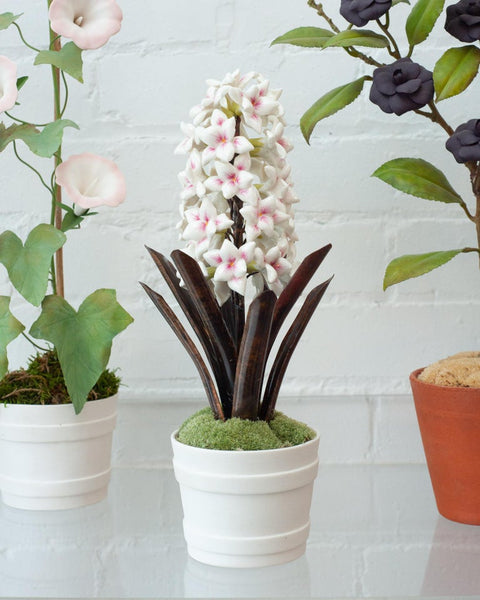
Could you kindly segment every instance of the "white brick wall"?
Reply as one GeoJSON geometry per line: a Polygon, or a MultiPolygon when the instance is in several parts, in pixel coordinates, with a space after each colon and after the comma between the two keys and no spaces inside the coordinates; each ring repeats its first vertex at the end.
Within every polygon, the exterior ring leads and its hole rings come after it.
{"type": "MultiPolygon", "coordinates": [[[[474,243],[473,229],[465,224],[461,210],[412,198],[396,192],[369,175],[385,160],[403,155],[421,156],[444,169],[456,189],[469,193],[465,169],[457,165],[444,150],[442,132],[413,114],[398,118],[384,115],[363,96],[355,105],[323,122],[316,130],[309,148],[297,128],[300,116],[321,94],[366,72],[340,50],[320,51],[282,46],[268,47],[273,38],[299,25],[323,25],[304,0],[242,0],[205,0],[168,2],[156,0],[119,0],[125,15],[123,30],[103,49],[85,53],[85,87],[71,83],[72,101],[68,116],[80,123],[81,132],[67,131],[64,154],[89,150],[116,159],[128,178],[128,201],[116,210],[105,209],[80,232],[72,232],[66,253],[67,293],[74,305],[99,286],[117,287],[120,299],[137,320],[114,344],[111,364],[119,366],[128,389],[123,395],[139,399],[179,396],[200,390],[197,376],[185,353],[137,284],[140,279],[162,291],[166,291],[143,247],[145,243],[167,254],[177,243],[173,227],[177,219],[177,174],[184,160],[172,154],[180,138],[178,123],[188,118],[188,109],[204,95],[206,77],[218,77],[235,68],[260,70],[276,87],[284,87],[283,101],[295,150],[290,156],[297,192],[302,201],[298,206],[299,256],[331,241],[335,245],[318,277],[336,276],[290,367],[284,393],[292,395],[407,393],[409,371],[452,352],[479,347],[478,318],[480,284],[473,255],[461,256],[438,271],[383,293],[381,289],[384,266],[397,254],[452,248],[474,243]]],[[[12,227],[23,237],[39,217],[48,219],[47,199],[31,174],[16,163],[9,150],[2,155],[0,217],[1,229],[12,227]]],[[[21,99],[25,116],[39,120],[49,120],[48,67],[32,68],[30,55],[19,46],[15,31],[1,32],[2,53],[20,62],[20,73],[32,75],[21,99]]],[[[38,20],[43,8],[36,0],[22,1],[24,32],[33,43],[44,44],[46,23],[38,20]]],[[[444,102],[444,113],[455,125],[477,115],[474,92],[460,102],[454,99],[444,102]]],[[[418,52],[418,58],[431,69],[446,39],[439,24],[431,38],[431,50],[418,52]]],[[[20,339],[11,345],[11,365],[18,366],[30,348],[20,339]]],[[[382,453],[390,435],[399,435],[394,426],[378,430],[376,453],[382,453]]],[[[32,319],[36,312],[22,308],[16,296],[12,306],[20,318],[32,319]]],[[[381,407],[395,423],[398,409],[394,401],[381,407]]],[[[0,270],[0,293],[11,293],[3,269],[0,270]]],[[[361,441],[351,452],[367,453],[361,441]]],[[[394,11],[405,14],[409,7],[401,4],[394,11]]],[[[327,1],[328,10],[333,13],[336,3],[327,1]]],[[[395,452],[395,444],[388,444],[389,452],[395,452]]]]}

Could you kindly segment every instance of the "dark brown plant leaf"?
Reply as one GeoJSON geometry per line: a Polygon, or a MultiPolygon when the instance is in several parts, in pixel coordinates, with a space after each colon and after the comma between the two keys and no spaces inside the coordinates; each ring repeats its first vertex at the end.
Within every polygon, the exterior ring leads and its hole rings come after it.
{"type": "MultiPolygon", "coordinates": [[[[229,398],[233,397],[233,392],[237,355],[236,349],[230,333],[225,324],[220,308],[206,279],[195,259],[180,250],[175,250],[170,254],[182,278],[201,317],[204,326],[209,333],[211,342],[224,366],[231,396],[229,398]]],[[[228,419],[230,415],[231,406],[225,406],[224,402],[225,415],[228,419]]]]}
{"type": "Polygon", "coordinates": [[[192,340],[173,311],[168,305],[164,298],[145,284],[140,283],[153,302],[177,336],[180,341],[187,351],[195,365],[198,371],[206,392],[210,406],[216,418],[221,420],[225,420],[223,409],[212,378],[205,363],[192,340]]]}
{"type": "Polygon", "coordinates": [[[297,268],[292,277],[278,298],[274,313],[270,338],[270,345],[269,349],[271,349],[281,327],[290,311],[330,250],[332,245],[328,244],[308,255],[297,268]]]}
{"type": "Polygon", "coordinates": [[[268,421],[272,418],[281,385],[287,368],[292,355],[309,321],[334,276],[311,290],[297,316],[282,341],[278,352],[271,369],[265,390],[262,404],[260,412],[260,419],[268,421]]]}
{"type": "Polygon", "coordinates": [[[166,282],[179,304],[182,310],[199,340],[205,352],[215,378],[221,399],[231,405],[232,390],[229,383],[227,372],[218,352],[211,340],[211,335],[205,326],[200,314],[190,292],[186,288],[181,286],[174,266],[164,255],[148,247],[147,249],[166,282]]]}
{"type": "Polygon", "coordinates": [[[269,290],[261,293],[253,300],[249,308],[243,336],[238,356],[233,399],[232,417],[254,420],[258,418],[265,367],[268,354],[269,340],[273,313],[276,301],[275,293],[269,290]]]}

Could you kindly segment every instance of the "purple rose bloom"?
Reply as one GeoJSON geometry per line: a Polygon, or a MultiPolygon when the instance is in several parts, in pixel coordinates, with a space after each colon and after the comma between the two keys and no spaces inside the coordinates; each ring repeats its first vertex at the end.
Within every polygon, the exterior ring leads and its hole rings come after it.
{"type": "Polygon", "coordinates": [[[385,112],[401,115],[408,111],[418,109],[426,105],[434,98],[434,87],[432,73],[409,58],[402,58],[389,65],[375,69],[373,73],[373,80],[369,98],[373,103],[378,105],[385,112]]]}
{"type": "Polygon", "coordinates": [[[459,40],[470,43],[480,39],[480,0],[461,0],[455,4],[447,7],[446,12],[446,20],[445,27],[446,31],[459,40]]]}
{"type": "Polygon", "coordinates": [[[371,20],[377,19],[386,13],[391,8],[392,0],[341,0],[340,14],[348,21],[353,24],[361,27],[365,25],[371,20]]]}
{"type": "Polygon", "coordinates": [[[458,163],[465,163],[469,161],[476,161],[480,160],[480,119],[472,119],[467,122],[459,126],[446,142],[446,147],[454,156],[458,163]]]}

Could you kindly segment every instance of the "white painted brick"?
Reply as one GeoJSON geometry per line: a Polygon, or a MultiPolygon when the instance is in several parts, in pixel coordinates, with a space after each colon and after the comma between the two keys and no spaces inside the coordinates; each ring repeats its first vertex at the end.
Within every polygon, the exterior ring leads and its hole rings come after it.
{"type": "MultiPolygon", "coordinates": [[[[111,364],[120,367],[126,386],[124,397],[147,400],[203,395],[199,379],[187,355],[137,283],[141,279],[171,299],[144,248],[145,243],[167,254],[179,245],[176,231],[178,192],[177,172],[182,169],[184,159],[172,154],[181,137],[178,122],[188,120],[188,109],[203,97],[206,77],[221,78],[226,71],[259,69],[270,79],[273,87],[282,87],[289,135],[296,147],[289,157],[296,190],[302,202],[298,205],[299,257],[330,241],[335,245],[315,281],[335,273],[335,279],[300,344],[287,373],[282,397],[327,394],[343,396],[336,408],[329,400],[321,404],[314,417],[329,424],[324,448],[326,461],[419,461],[417,438],[402,399],[374,404],[345,400],[347,394],[409,393],[408,374],[413,368],[462,349],[479,347],[479,337],[472,325],[478,312],[478,285],[473,257],[464,255],[423,278],[412,280],[383,293],[381,287],[385,265],[399,254],[472,243],[472,234],[457,207],[439,205],[402,194],[369,175],[382,163],[398,156],[419,156],[442,168],[453,186],[469,200],[470,192],[465,167],[456,164],[444,148],[445,132],[417,115],[387,116],[368,101],[368,84],[358,101],[318,125],[308,147],[298,128],[299,117],[322,93],[372,71],[350,59],[341,49],[322,51],[285,45],[268,47],[274,38],[299,25],[323,25],[309,6],[284,0],[246,1],[220,0],[179,1],[173,4],[144,0],[140,14],[135,0],[123,0],[124,22],[122,30],[104,49],[84,53],[85,87],[69,79],[72,101],[66,116],[78,122],[82,131],[66,130],[63,155],[91,151],[115,159],[127,175],[128,201],[116,210],[104,209],[80,231],[71,233],[66,255],[68,297],[75,306],[93,289],[104,286],[116,287],[119,299],[137,320],[113,345],[111,364]],[[348,444],[340,428],[333,427],[337,414],[347,415],[348,444]],[[368,419],[379,418],[375,425],[375,447],[368,419]]],[[[15,161],[10,148],[2,154],[0,215],[1,227],[14,229],[23,239],[38,219],[49,220],[48,200],[31,172],[15,161]]],[[[15,29],[0,32],[5,54],[19,62],[21,74],[30,75],[16,114],[43,121],[51,118],[48,66],[33,67],[31,54],[21,46],[15,29]]],[[[27,39],[44,48],[46,41],[46,17],[40,15],[38,0],[22,1],[22,23],[27,39]]],[[[442,114],[456,126],[476,113],[476,81],[467,95],[441,103],[442,114]]],[[[418,48],[414,56],[431,68],[450,41],[438,22],[426,49],[418,48]]],[[[17,316],[30,324],[38,312],[23,305],[15,291],[11,302],[17,316]]],[[[22,339],[11,344],[11,366],[23,365],[28,348],[22,339]]],[[[145,460],[128,445],[117,453],[118,460],[145,460]]],[[[13,293],[0,266],[0,294],[13,293]]],[[[48,177],[49,161],[34,158],[32,163],[48,177]]],[[[409,6],[398,5],[395,15],[408,14],[409,6]]]]}
{"type": "Polygon", "coordinates": [[[413,399],[408,397],[401,399],[397,397],[383,397],[376,400],[374,408],[374,416],[373,453],[375,461],[387,463],[423,463],[425,458],[416,416],[413,399]]]}

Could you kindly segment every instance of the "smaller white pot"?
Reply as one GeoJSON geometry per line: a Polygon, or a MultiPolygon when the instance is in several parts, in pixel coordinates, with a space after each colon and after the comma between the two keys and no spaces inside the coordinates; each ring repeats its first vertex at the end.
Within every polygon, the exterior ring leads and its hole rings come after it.
{"type": "Polygon", "coordinates": [[[117,395],[109,398],[87,402],[80,414],[76,416],[72,405],[0,405],[0,488],[4,503],[15,508],[38,510],[67,509],[95,503],[106,497],[110,478],[112,437],[117,415],[117,395]]]}
{"type": "Polygon", "coordinates": [[[198,561],[215,566],[252,568],[280,564],[296,559],[304,554],[310,526],[309,516],[313,489],[313,483],[318,471],[318,437],[304,444],[287,448],[256,451],[223,451],[197,448],[180,443],[176,438],[176,432],[170,436],[174,453],[173,463],[175,475],[180,487],[184,516],[183,527],[189,555],[198,561]]]}

